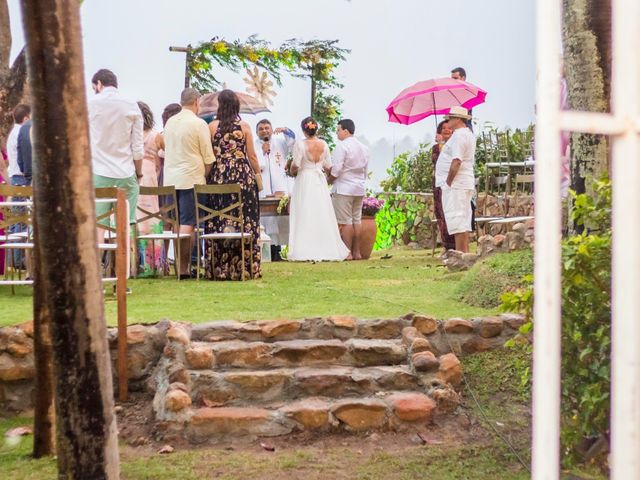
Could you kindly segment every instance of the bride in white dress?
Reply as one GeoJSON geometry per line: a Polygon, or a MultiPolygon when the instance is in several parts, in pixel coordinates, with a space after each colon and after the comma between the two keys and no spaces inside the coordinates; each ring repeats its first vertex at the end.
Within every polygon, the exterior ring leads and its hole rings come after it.
{"type": "Polygon", "coordinates": [[[302,128],[305,138],[295,144],[293,152],[292,173],[297,173],[290,201],[290,232],[287,259],[294,261],[342,261],[351,253],[341,239],[335,214],[324,170],[331,168],[330,153],[327,143],[315,137],[319,126],[310,116],[302,121],[302,128]]]}

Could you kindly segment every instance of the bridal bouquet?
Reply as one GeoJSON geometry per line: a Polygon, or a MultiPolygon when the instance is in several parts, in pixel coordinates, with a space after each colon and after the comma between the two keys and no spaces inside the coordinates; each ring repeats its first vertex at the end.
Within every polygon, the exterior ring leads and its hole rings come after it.
{"type": "Polygon", "coordinates": [[[284,215],[288,214],[289,196],[285,195],[280,198],[280,199],[279,203],[275,212],[279,215],[284,215]]]}
{"type": "Polygon", "coordinates": [[[285,167],[285,174],[289,177],[294,177],[298,174],[294,174],[291,172],[291,168],[293,161],[293,157],[290,153],[287,157],[287,161],[285,167]]]}
{"type": "Polygon", "coordinates": [[[363,199],[362,210],[362,214],[365,216],[375,216],[380,210],[384,204],[384,200],[378,199],[377,198],[368,196],[363,199]]]}

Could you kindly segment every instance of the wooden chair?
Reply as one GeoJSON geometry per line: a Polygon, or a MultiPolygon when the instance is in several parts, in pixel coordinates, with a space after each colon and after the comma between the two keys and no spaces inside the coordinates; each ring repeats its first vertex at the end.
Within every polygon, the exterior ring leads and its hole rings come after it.
{"type": "Polygon", "coordinates": [[[5,233],[0,236],[0,248],[6,252],[6,262],[3,280],[0,280],[0,285],[10,285],[13,294],[17,285],[30,285],[34,282],[28,278],[23,279],[20,272],[14,262],[14,253],[18,250],[24,250],[26,256],[34,249],[32,222],[32,201],[33,191],[31,186],[22,186],[0,185],[0,196],[7,199],[0,204],[0,212],[3,216],[0,220],[0,227],[5,233]],[[14,225],[21,225],[27,227],[24,231],[13,233],[9,231],[14,225]],[[19,276],[15,278],[16,271],[19,276]]]}
{"type": "MultiPolygon", "coordinates": [[[[243,207],[241,187],[239,184],[225,184],[223,185],[195,185],[194,190],[196,209],[196,218],[198,226],[204,225],[209,221],[215,218],[226,219],[234,222],[238,222],[242,229],[244,224],[243,207]],[[220,210],[215,210],[200,202],[201,196],[215,196],[218,195],[237,195],[237,200],[233,201],[220,210]],[[232,214],[235,210],[239,213],[236,215],[232,214]]],[[[212,248],[215,248],[215,242],[221,240],[236,240],[240,242],[241,246],[241,251],[242,271],[241,280],[244,281],[246,272],[245,257],[245,244],[249,243],[251,266],[253,263],[253,234],[244,231],[236,232],[223,232],[202,233],[198,228],[197,233],[198,256],[197,277],[199,280],[200,274],[200,241],[211,241],[212,248]]],[[[211,254],[211,262],[212,272],[215,272],[215,255],[211,254]]],[[[251,270],[248,275],[253,279],[253,273],[251,270]]]]}
{"type": "Polygon", "coordinates": [[[105,274],[103,278],[103,282],[116,282],[115,265],[115,256],[117,248],[117,225],[110,220],[117,215],[117,206],[118,188],[114,187],[102,187],[95,189],[95,195],[96,203],[106,203],[110,204],[110,208],[102,214],[96,217],[96,226],[102,233],[102,238],[98,238],[97,248],[106,256],[106,260],[104,268],[105,274]]]}
{"type": "Polygon", "coordinates": [[[174,186],[154,187],[147,187],[141,186],[139,196],[163,196],[168,200],[155,211],[150,211],[137,205],[137,211],[143,215],[136,219],[136,226],[134,235],[136,248],[137,249],[138,240],[150,240],[155,248],[155,241],[173,241],[175,254],[175,261],[174,268],[178,281],[180,278],[180,240],[192,236],[187,233],[180,233],[180,227],[178,211],[176,190],[174,186]],[[164,230],[159,233],[154,233],[138,235],[138,225],[143,222],[156,219],[166,225],[170,226],[171,230],[164,230]]]}

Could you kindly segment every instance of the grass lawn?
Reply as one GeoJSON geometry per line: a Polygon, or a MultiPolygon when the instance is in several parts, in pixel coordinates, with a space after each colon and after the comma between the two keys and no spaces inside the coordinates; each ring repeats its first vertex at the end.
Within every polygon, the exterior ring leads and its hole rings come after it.
{"type": "MultiPolygon", "coordinates": [[[[242,320],[267,319],[301,319],[307,317],[347,314],[369,319],[396,317],[412,311],[433,315],[439,318],[466,317],[494,313],[490,309],[469,306],[456,299],[456,288],[466,273],[450,273],[440,265],[440,261],[431,257],[430,250],[412,250],[399,248],[375,253],[369,261],[333,263],[293,263],[283,262],[263,264],[263,279],[256,281],[242,282],[177,281],[173,278],[130,280],[129,285],[134,292],[127,297],[128,323],[154,322],[164,318],[180,321],[201,322],[226,319],[242,320]],[[382,259],[385,254],[393,258],[382,259]]],[[[32,291],[30,287],[19,287],[13,296],[8,287],[0,287],[0,326],[12,325],[32,319],[32,291]]],[[[116,316],[116,299],[110,294],[105,297],[108,323],[115,326],[116,316]]]]}

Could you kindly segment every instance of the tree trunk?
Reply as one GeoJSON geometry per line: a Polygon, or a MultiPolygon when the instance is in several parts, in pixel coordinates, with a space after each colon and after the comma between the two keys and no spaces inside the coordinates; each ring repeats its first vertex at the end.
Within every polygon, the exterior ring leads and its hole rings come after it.
{"type": "Polygon", "coordinates": [[[35,222],[37,226],[38,272],[35,287],[41,310],[51,318],[51,335],[53,346],[58,467],[60,479],[115,479],[119,477],[117,436],[113,402],[113,389],[96,241],[95,214],[81,40],[79,5],[78,0],[21,0],[27,48],[30,87],[33,100],[35,222]]]}
{"type": "MultiPolygon", "coordinates": [[[[34,407],[34,432],[33,457],[38,458],[55,454],[55,422],[53,372],[53,349],[51,339],[51,320],[44,301],[45,296],[43,290],[45,286],[41,282],[38,288],[34,289],[33,299],[34,321],[35,390],[34,407]]],[[[34,248],[34,262],[32,276],[37,279],[41,276],[39,272],[40,255],[38,248],[34,248]]],[[[39,235],[37,224],[34,224],[34,235],[37,239],[39,235]]]]}
{"type": "MultiPolygon", "coordinates": [[[[610,107],[611,55],[611,0],[564,0],[563,38],[564,48],[564,69],[567,82],[569,107],[573,110],[593,112],[608,112],[610,107]]],[[[598,180],[608,172],[608,142],[606,136],[573,133],[571,137],[572,165],[572,188],[579,193],[593,193],[591,186],[593,180],[598,180]]]]}

